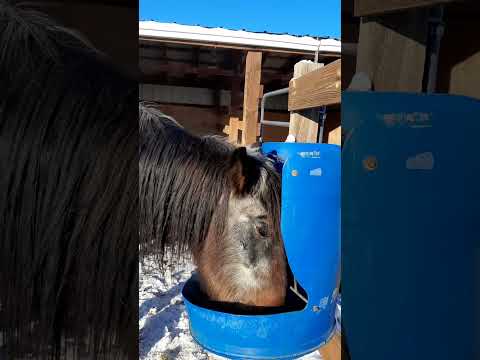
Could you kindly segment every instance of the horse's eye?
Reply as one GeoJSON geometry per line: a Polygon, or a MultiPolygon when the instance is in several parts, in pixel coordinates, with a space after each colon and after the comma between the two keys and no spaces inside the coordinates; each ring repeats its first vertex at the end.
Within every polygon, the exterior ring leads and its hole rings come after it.
{"type": "Polygon", "coordinates": [[[260,236],[265,237],[267,237],[269,234],[269,229],[267,224],[265,223],[259,223],[255,225],[256,229],[256,230],[260,236]]]}

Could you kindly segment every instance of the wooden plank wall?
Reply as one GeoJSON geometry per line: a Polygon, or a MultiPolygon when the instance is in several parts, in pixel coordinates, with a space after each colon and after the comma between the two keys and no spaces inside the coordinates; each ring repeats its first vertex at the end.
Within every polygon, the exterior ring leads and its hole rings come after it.
{"type": "Polygon", "coordinates": [[[480,14],[480,3],[476,1],[424,0],[420,1],[400,0],[355,0],[355,14],[360,15],[382,14],[378,16],[364,16],[361,20],[356,72],[363,72],[372,79],[374,91],[404,91],[419,92],[423,91],[424,71],[426,58],[427,24],[428,15],[426,5],[445,4],[445,28],[440,50],[437,87],[437,92],[480,98],[480,88],[478,84],[480,80],[480,42],[472,40],[480,36],[478,21],[480,14]],[[383,13],[404,8],[411,9],[390,13],[383,13]]]}
{"type": "Polygon", "coordinates": [[[403,91],[420,92],[422,88],[423,77],[426,54],[427,26],[427,13],[425,9],[414,9],[399,13],[387,14],[380,17],[374,17],[362,18],[360,26],[356,72],[367,74],[373,83],[374,91],[403,91]]]}

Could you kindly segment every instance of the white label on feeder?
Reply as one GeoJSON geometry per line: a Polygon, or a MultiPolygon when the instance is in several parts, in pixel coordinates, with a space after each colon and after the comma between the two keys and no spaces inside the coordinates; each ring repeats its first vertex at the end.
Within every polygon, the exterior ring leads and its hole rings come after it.
{"type": "Polygon", "coordinates": [[[432,170],[434,166],[434,157],[432,153],[430,152],[426,152],[424,153],[418,154],[414,156],[407,159],[406,162],[406,168],[410,170],[432,170]]]}
{"type": "Polygon", "coordinates": [[[432,127],[432,113],[424,113],[418,112],[406,113],[402,112],[400,113],[395,113],[377,114],[377,118],[383,121],[386,127],[390,128],[400,126],[407,126],[413,128],[428,128],[432,127]]]}
{"type": "Polygon", "coordinates": [[[322,170],[321,168],[318,168],[310,170],[309,174],[311,175],[309,176],[322,176],[322,170]]]}
{"type": "Polygon", "coordinates": [[[319,305],[318,305],[320,309],[325,309],[329,302],[329,298],[327,295],[326,297],[322,298],[319,303],[319,305]]]}
{"type": "Polygon", "coordinates": [[[303,158],[319,158],[320,156],[320,152],[318,151],[311,151],[307,152],[300,152],[297,154],[303,158]]]}

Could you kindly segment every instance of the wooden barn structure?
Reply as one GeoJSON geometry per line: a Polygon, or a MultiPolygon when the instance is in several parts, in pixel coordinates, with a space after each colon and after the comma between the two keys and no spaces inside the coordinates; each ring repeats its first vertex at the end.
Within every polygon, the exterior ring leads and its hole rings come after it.
{"type": "Polygon", "coordinates": [[[436,92],[480,98],[480,89],[478,85],[480,78],[480,49],[478,20],[480,13],[480,2],[473,0],[342,0],[342,53],[343,69],[342,88],[348,88],[354,73],[364,73],[371,81],[372,90],[379,91],[436,92]]]}
{"type": "MultiPolygon", "coordinates": [[[[340,127],[339,101],[340,41],[336,39],[282,34],[258,33],[240,30],[232,30],[147,21],[141,21],[139,28],[140,45],[139,54],[142,77],[140,87],[140,99],[158,102],[160,110],[177,119],[188,130],[199,135],[212,134],[228,136],[233,143],[250,145],[257,142],[260,134],[260,106],[263,95],[281,89],[285,90],[283,94],[265,99],[265,109],[264,120],[268,123],[262,126],[262,140],[267,141],[284,141],[289,133],[288,124],[279,127],[277,122],[290,123],[290,132],[302,122],[318,123],[321,112],[317,105],[299,103],[298,99],[306,97],[297,91],[312,81],[292,80],[295,71],[296,77],[325,65],[326,70],[333,68],[330,64],[334,63],[334,78],[327,77],[330,86],[337,87],[338,99],[328,104],[325,129],[322,133],[323,140],[328,140],[331,130],[340,127]],[[290,94],[299,93],[296,97],[289,96],[289,84],[290,94]]],[[[325,87],[313,82],[314,87],[325,87]]],[[[313,135],[317,141],[318,132],[313,135]]]]}

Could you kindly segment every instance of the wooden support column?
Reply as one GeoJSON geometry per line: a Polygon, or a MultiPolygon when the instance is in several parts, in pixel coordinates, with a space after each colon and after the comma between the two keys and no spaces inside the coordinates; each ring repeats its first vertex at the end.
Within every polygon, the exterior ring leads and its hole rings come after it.
{"type": "MultiPolygon", "coordinates": [[[[318,109],[310,109],[302,112],[303,113],[293,112],[291,113],[290,118],[289,135],[295,136],[296,142],[308,142],[313,143],[317,142],[318,130],[318,122],[320,113],[318,109]]],[[[294,65],[294,79],[298,78],[303,75],[319,68],[323,67],[323,64],[303,60],[294,65]]]]}
{"type": "Polygon", "coordinates": [[[243,112],[244,130],[242,133],[242,145],[250,145],[256,143],[257,139],[258,119],[259,96],[261,89],[261,75],[262,53],[260,52],[248,51],[246,59],[245,75],[244,98],[243,112]]]}
{"type": "Polygon", "coordinates": [[[230,117],[229,125],[228,128],[229,142],[233,143],[234,144],[238,144],[238,136],[239,124],[240,122],[238,118],[236,117],[230,117]]]}

